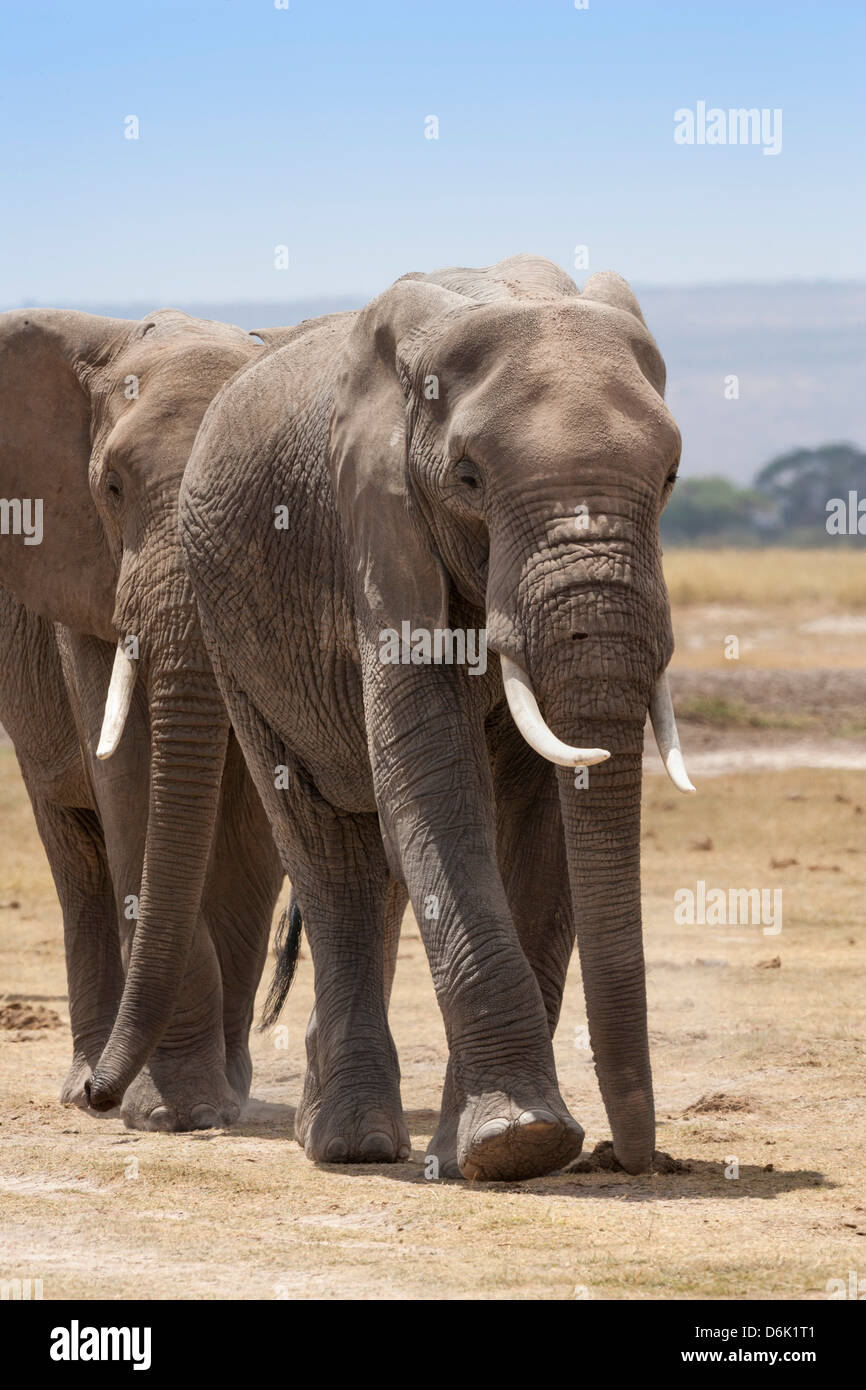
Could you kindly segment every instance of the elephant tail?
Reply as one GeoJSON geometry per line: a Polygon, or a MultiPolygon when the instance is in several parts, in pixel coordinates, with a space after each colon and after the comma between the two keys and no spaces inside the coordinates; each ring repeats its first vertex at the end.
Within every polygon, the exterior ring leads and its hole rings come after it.
{"type": "Polygon", "coordinates": [[[299,954],[303,923],[301,911],[296,898],[292,893],[289,903],[281,915],[275,943],[276,965],[264,1007],[260,1029],[264,1030],[276,1023],[290,990],[293,981],[299,954]]]}

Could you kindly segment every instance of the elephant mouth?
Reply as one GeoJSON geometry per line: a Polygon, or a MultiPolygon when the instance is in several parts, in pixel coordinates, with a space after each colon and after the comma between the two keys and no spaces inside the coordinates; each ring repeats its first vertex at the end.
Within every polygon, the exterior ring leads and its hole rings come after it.
{"type": "MultiPolygon", "coordinates": [[[[567,745],[554,734],[542,716],[528,675],[518,664],[504,654],[500,654],[504,689],[510,712],[519,731],[528,744],[543,758],[561,767],[591,766],[609,759],[610,751],[600,748],[586,748],[567,745]]],[[[664,766],[673,784],[683,793],[692,794],[696,789],[688,777],[680,745],[667,674],[664,670],[655,682],[649,704],[649,712],[656,740],[664,766]]]]}

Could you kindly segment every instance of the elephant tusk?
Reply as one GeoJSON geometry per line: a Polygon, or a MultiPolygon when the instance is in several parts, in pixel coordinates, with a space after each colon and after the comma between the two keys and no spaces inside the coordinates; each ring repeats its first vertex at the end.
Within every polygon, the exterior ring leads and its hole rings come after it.
{"type": "Polygon", "coordinates": [[[552,763],[565,767],[591,766],[609,758],[609,751],[598,748],[582,748],[571,747],[558,739],[549,728],[542,717],[528,676],[517,664],[504,655],[500,655],[505,693],[511,714],[519,731],[529,745],[541,756],[552,763]]]}
{"type": "Polygon", "coordinates": [[[100,737],[95,756],[100,760],[108,759],[116,750],[122,736],[131,704],[137,673],[137,662],[126,653],[122,638],[116,649],[100,737]]]}
{"type": "Polygon", "coordinates": [[[684,793],[694,793],[696,789],[688,777],[681,750],[675,716],[670,693],[666,670],[659,677],[654,687],[650,703],[649,712],[658,747],[667,772],[675,786],[684,793]]]}

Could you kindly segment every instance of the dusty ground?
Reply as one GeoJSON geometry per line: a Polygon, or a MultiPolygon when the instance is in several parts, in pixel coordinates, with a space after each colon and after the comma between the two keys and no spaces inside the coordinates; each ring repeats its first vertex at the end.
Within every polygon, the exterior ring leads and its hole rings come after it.
{"type": "MultiPolygon", "coordinates": [[[[864,1100],[863,880],[866,869],[866,773],[829,770],[707,779],[695,801],[676,796],[660,776],[647,778],[645,836],[646,941],[660,1148],[679,1160],[683,1170],[635,1179],[605,1170],[567,1174],[509,1187],[426,1182],[421,1158],[434,1125],[445,1061],[444,1038],[417,929],[407,918],[395,990],[393,1025],[403,1067],[403,1094],[413,1140],[412,1162],[394,1167],[315,1168],[292,1139],[293,1108],[301,1086],[303,1025],[311,1003],[312,970],[306,950],[281,1030],[255,1038],[254,1101],[235,1131],[171,1136],[130,1134],[117,1119],[97,1122],[57,1105],[57,1090],[68,1059],[67,1007],[58,909],[10,748],[0,750],[0,812],[5,832],[0,879],[0,950],[5,994],[0,1010],[0,1278],[42,1278],[45,1298],[650,1298],[695,1297],[825,1299],[828,1279],[866,1273],[866,1107],[864,1100]],[[712,886],[783,887],[782,933],[765,937],[759,927],[677,926],[672,894],[700,879],[712,886]]],[[[587,1153],[609,1135],[582,1029],[585,1018],[576,961],[556,1045],[563,1094],[587,1130],[587,1153]]]]}

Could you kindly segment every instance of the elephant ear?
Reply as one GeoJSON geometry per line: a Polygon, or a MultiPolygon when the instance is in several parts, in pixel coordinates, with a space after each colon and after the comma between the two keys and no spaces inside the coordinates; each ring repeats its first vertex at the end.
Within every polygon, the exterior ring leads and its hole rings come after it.
{"type": "Polygon", "coordinates": [[[91,447],[91,387],[117,338],[141,327],[131,322],[68,311],[28,309],[0,313],[0,582],[34,613],[73,628],[111,638],[116,573],[88,484],[91,447]]]}
{"type": "Polygon", "coordinates": [[[402,621],[430,630],[447,626],[448,598],[447,575],[428,530],[413,502],[407,455],[407,363],[418,342],[436,319],[467,309],[466,298],[415,276],[401,279],[360,313],[347,342],[335,392],[330,427],[330,462],[338,509],[352,560],[357,595],[378,625],[399,630],[402,621]]]}

